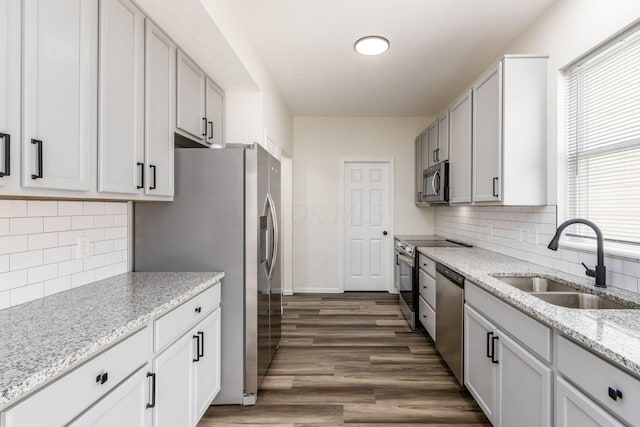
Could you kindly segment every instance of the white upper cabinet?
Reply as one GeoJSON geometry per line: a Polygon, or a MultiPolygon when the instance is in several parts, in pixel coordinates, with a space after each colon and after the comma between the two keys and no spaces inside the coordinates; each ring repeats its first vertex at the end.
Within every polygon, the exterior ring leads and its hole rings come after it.
{"type": "Polygon", "coordinates": [[[422,160],[422,167],[423,171],[431,166],[430,147],[429,139],[430,141],[430,136],[429,127],[422,132],[421,142],[422,140],[422,148],[421,152],[422,160]]]}
{"type": "Polygon", "coordinates": [[[449,115],[450,127],[450,140],[449,157],[450,165],[449,172],[450,194],[450,203],[468,203],[472,201],[471,195],[472,175],[472,91],[468,91],[451,106],[449,115]]]}
{"type": "Polygon", "coordinates": [[[442,114],[438,120],[438,144],[436,148],[436,161],[438,162],[445,161],[449,160],[450,142],[450,124],[449,109],[446,112],[442,114]]]}
{"type": "Polygon", "coordinates": [[[4,0],[0,5],[0,152],[0,191],[6,191],[19,184],[19,171],[20,111],[20,22],[21,4],[20,0],[4,0]]]}
{"type": "Polygon", "coordinates": [[[128,0],[100,0],[100,7],[99,107],[98,168],[98,191],[134,194],[141,192],[143,187],[144,145],[144,46],[145,42],[144,26],[145,18],[141,11],[128,0]]]}
{"type": "Polygon", "coordinates": [[[502,63],[500,63],[480,80],[473,88],[473,156],[474,162],[473,171],[474,175],[473,184],[473,201],[501,201],[500,183],[501,185],[502,139],[502,63]]]}
{"type": "Polygon", "coordinates": [[[482,77],[473,87],[473,202],[500,202],[506,205],[546,205],[547,99],[547,57],[523,56],[507,56],[482,77]]]}
{"type": "Polygon", "coordinates": [[[422,205],[423,181],[422,153],[422,133],[416,137],[415,142],[415,201],[417,205],[422,205]]]}
{"type": "Polygon", "coordinates": [[[206,79],[204,72],[178,49],[177,58],[177,116],[176,127],[178,132],[189,138],[201,143],[207,143],[208,125],[206,115],[205,87],[206,79]]]}
{"type": "Polygon", "coordinates": [[[219,146],[223,144],[223,114],[224,102],[222,92],[214,82],[207,78],[206,81],[206,105],[207,133],[206,140],[207,144],[219,146]]]}
{"type": "Polygon", "coordinates": [[[146,19],[145,57],[146,71],[145,82],[146,86],[145,113],[145,123],[146,127],[145,138],[146,161],[145,170],[145,193],[149,195],[166,196],[174,196],[174,151],[175,111],[176,106],[175,97],[175,68],[176,48],[172,41],[150,21],[146,19]]]}
{"type": "Polygon", "coordinates": [[[437,162],[438,138],[438,122],[437,120],[431,124],[428,129],[429,138],[428,147],[429,147],[428,154],[428,167],[434,166],[437,162]]]}
{"type": "Polygon", "coordinates": [[[22,186],[51,189],[83,191],[89,191],[93,183],[93,169],[97,132],[97,62],[98,0],[23,0],[23,36],[22,55],[23,59],[22,168],[22,186]]]}

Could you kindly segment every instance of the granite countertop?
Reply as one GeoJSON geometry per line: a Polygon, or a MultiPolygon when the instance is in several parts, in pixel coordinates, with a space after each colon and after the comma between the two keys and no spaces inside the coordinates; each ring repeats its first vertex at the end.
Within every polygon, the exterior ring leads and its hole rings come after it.
{"type": "Polygon", "coordinates": [[[578,290],[607,297],[615,301],[634,307],[640,307],[640,294],[614,288],[595,288],[593,279],[572,275],[514,258],[479,248],[429,248],[419,248],[420,252],[456,271],[478,286],[511,305],[579,342],[595,353],[640,376],[640,309],[599,309],[573,309],[552,305],[503,282],[494,276],[538,276],[556,279],[559,282],[578,285],[578,290]]]}
{"type": "Polygon", "coordinates": [[[53,379],[75,367],[120,340],[130,335],[185,301],[220,281],[225,273],[127,273],[0,311],[0,410],[53,379]]]}

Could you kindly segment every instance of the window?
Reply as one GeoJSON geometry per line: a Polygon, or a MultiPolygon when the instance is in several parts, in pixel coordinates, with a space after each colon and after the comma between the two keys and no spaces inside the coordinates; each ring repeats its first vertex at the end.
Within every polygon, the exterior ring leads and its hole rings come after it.
{"type": "MultiPolygon", "coordinates": [[[[567,157],[566,204],[567,218],[584,218],[593,221],[602,228],[606,240],[640,246],[640,28],[636,27],[573,64],[565,71],[566,85],[566,153],[567,157]]],[[[594,236],[589,229],[575,227],[572,234],[579,237],[594,236]]]]}

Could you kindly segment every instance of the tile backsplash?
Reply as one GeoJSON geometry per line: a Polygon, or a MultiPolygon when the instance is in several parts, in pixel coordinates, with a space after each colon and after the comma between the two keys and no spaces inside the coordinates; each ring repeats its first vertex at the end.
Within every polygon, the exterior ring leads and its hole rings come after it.
{"type": "Polygon", "coordinates": [[[120,274],[128,271],[128,206],[126,202],[0,200],[0,309],[12,306],[120,274]]]}
{"type": "MultiPolygon", "coordinates": [[[[449,238],[470,243],[476,246],[579,276],[584,276],[584,268],[581,263],[591,266],[596,264],[595,253],[571,249],[561,248],[556,252],[547,249],[547,245],[555,233],[557,213],[557,206],[526,207],[514,206],[491,207],[463,206],[436,207],[435,222],[436,234],[449,238]]],[[[604,261],[607,268],[607,284],[635,292],[639,292],[640,268],[640,260],[632,257],[617,257],[607,256],[604,261]]]]}

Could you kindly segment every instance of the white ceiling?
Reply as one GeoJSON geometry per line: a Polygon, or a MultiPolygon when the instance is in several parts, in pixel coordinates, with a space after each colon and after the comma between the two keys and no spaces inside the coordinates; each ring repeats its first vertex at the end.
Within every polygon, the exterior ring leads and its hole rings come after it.
{"type": "Polygon", "coordinates": [[[347,115],[382,116],[435,115],[449,103],[487,67],[501,55],[510,43],[530,25],[554,0],[243,0],[230,0],[239,20],[244,24],[249,35],[294,115],[347,115]],[[356,39],[369,34],[383,35],[390,40],[391,49],[381,56],[369,57],[358,55],[352,47],[356,39]]]}

